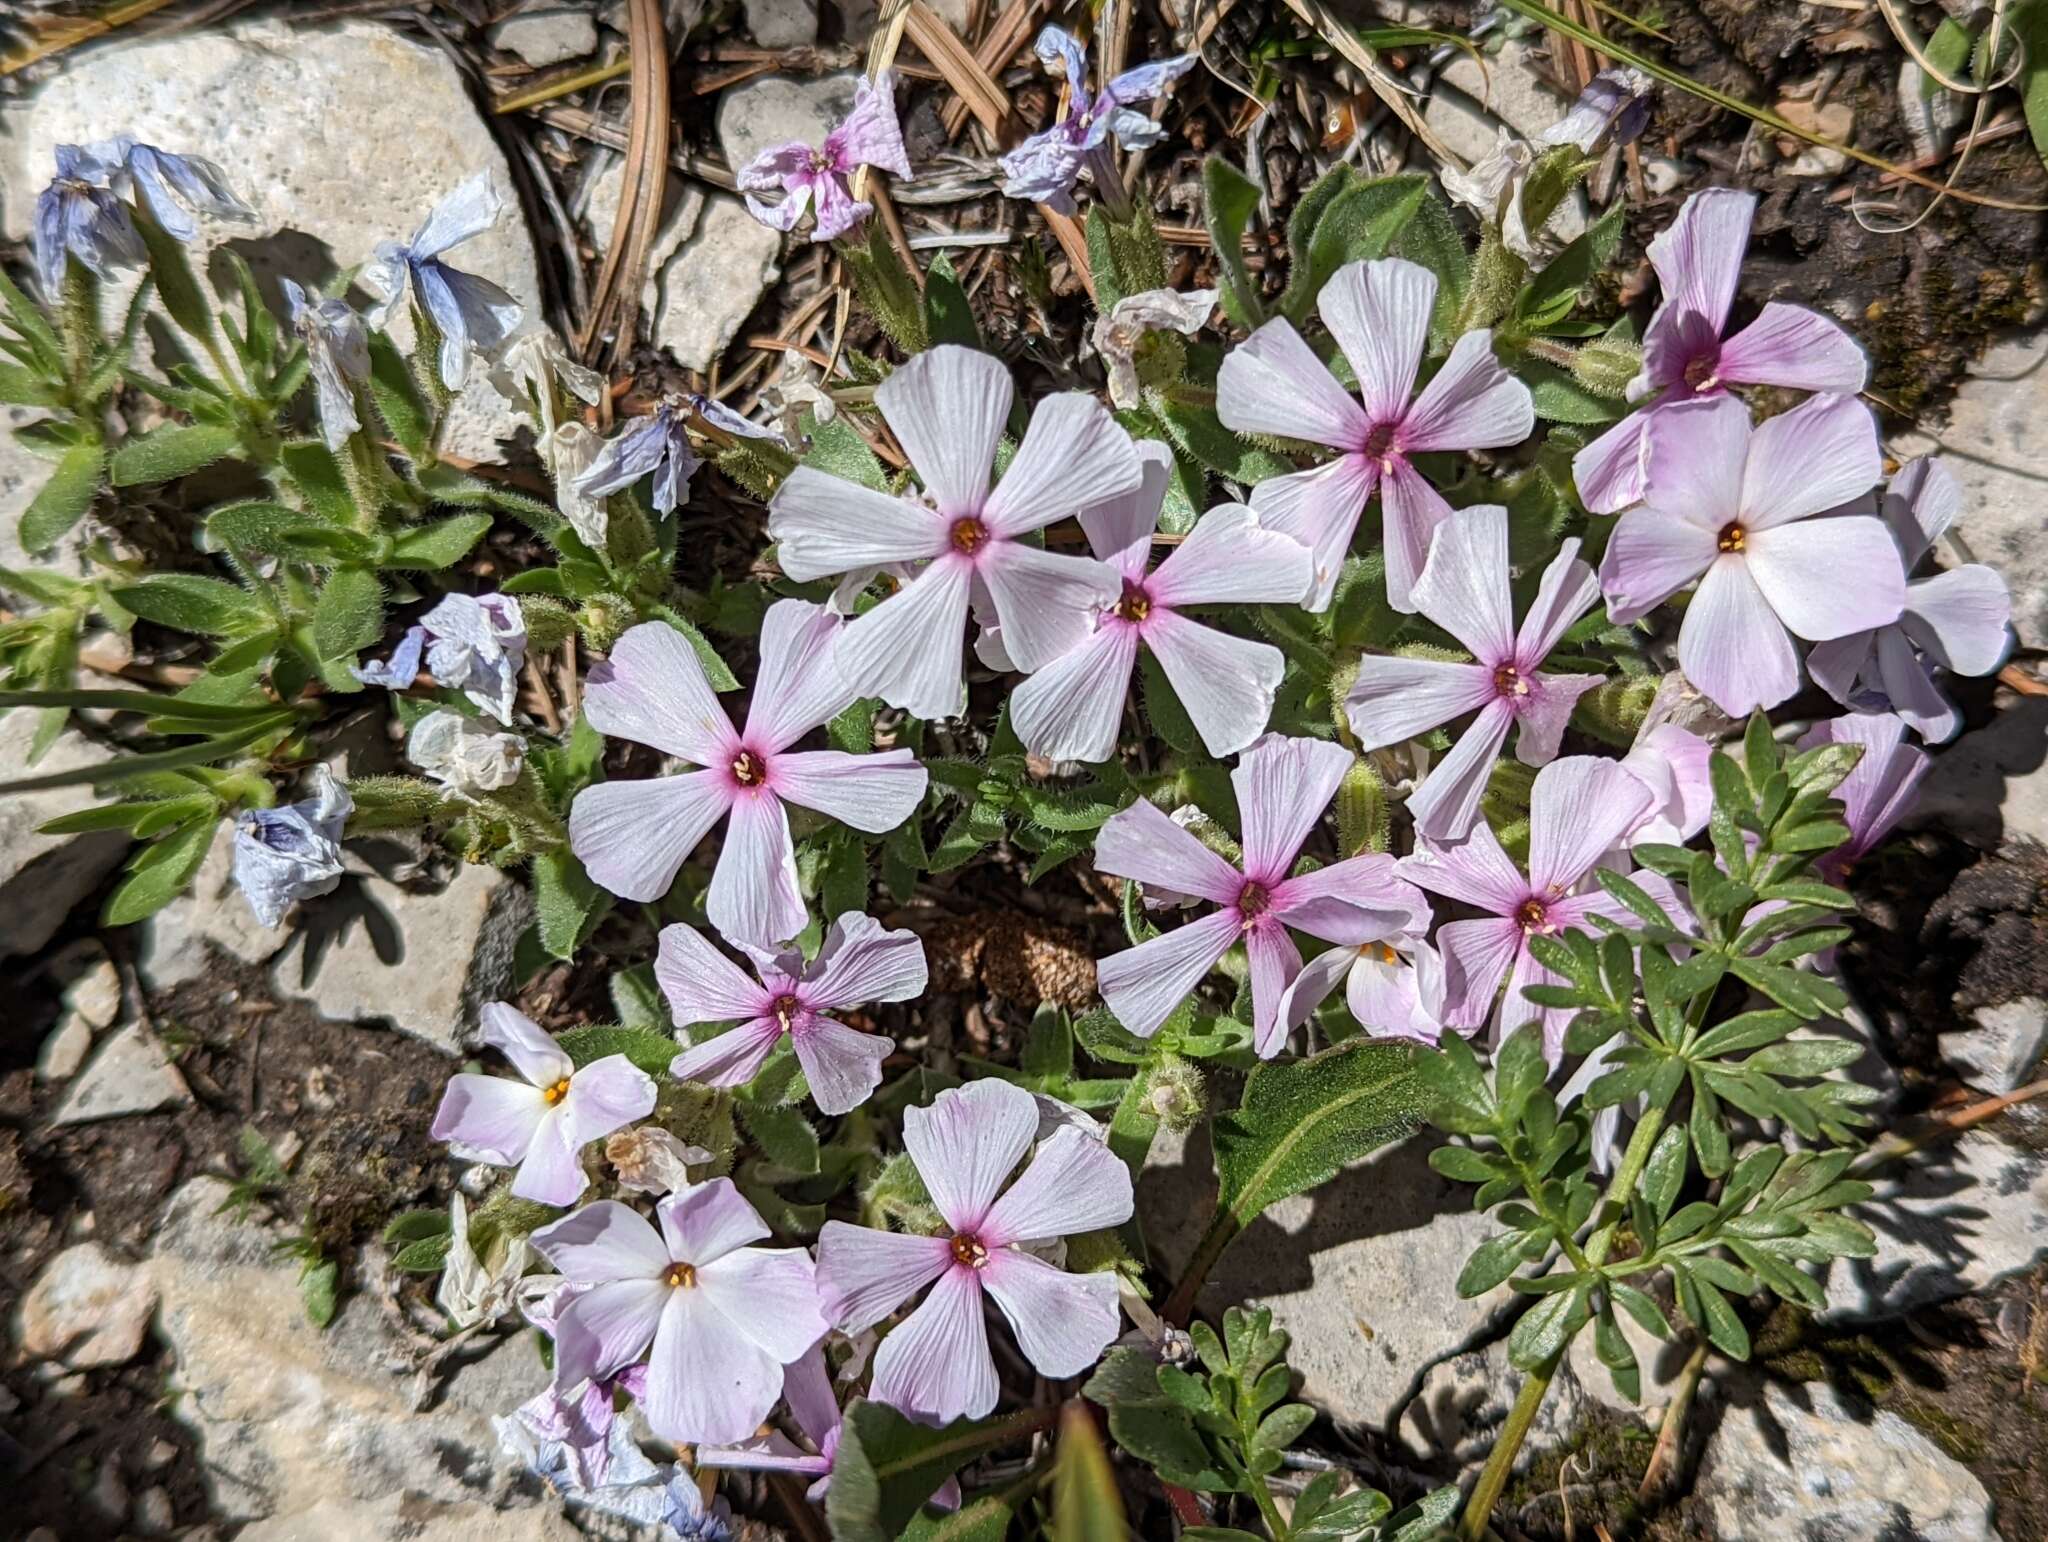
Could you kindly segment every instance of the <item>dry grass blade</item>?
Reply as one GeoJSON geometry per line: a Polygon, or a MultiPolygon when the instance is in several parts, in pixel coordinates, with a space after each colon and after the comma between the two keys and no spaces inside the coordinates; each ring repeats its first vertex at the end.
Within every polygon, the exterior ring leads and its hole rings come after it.
{"type": "Polygon", "coordinates": [[[1370,87],[1395,117],[1429,152],[1443,168],[1463,172],[1466,164],[1417,113],[1404,87],[1390,76],[1372,51],[1361,41],[1352,27],[1324,0],[1287,0],[1287,5],[1363,76],[1370,87]]]}
{"type": "Polygon", "coordinates": [[[579,351],[586,360],[593,358],[598,341],[610,333],[609,358],[615,363],[631,349],[637,327],[639,300],[647,257],[659,223],[666,176],[670,128],[668,58],[661,0],[629,0],[628,20],[631,73],[631,112],[621,194],[610,245],[594,291],[592,305],[579,339],[579,351]]]}
{"type": "Polygon", "coordinates": [[[493,114],[502,115],[546,104],[585,88],[609,81],[627,73],[631,67],[630,56],[603,64],[579,69],[549,79],[498,99],[492,107],[493,114]]]}
{"type": "MultiPolygon", "coordinates": [[[[977,63],[992,77],[1000,71],[1033,34],[1045,7],[1045,0],[1018,0],[997,19],[973,53],[977,63]]],[[[967,120],[969,109],[965,99],[956,96],[942,111],[941,118],[949,140],[957,136],[967,120]]]]}
{"type": "Polygon", "coordinates": [[[94,38],[100,37],[165,8],[172,0],[126,0],[126,3],[112,5],[95,17],[52,20],[45,35],[0,59],[0,77],[7,76],[94,38]]]}
{"type": "MultiPolygon", "coordinates": [[[[949,85],[992,136],[998,136],[1010,110],[1009,98],[1000,84],[923,0],[911,0],[905,11],[907,36],[944,76],[949,85]]],[[[1084,232],[1076,220],[1040,203],[1038,210],[1091,298],[1096,294],[1084,232]]]]}

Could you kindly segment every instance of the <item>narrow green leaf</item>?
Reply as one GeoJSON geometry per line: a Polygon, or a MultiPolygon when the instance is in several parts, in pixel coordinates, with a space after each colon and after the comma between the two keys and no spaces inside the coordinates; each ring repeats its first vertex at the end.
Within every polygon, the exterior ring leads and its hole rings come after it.
{"type": "Polygon", "coordinates": [[[1222,303],[1231,320],[1244,327],[1256,327],[1266,318],[1256,282],[1245,267],[1241,241],[1259,204],[1259,189],[1241,171],[1219,156],[1210,156],[1202,168],[1204,222],[1219,263],[1222,280],[1222,303]]]}
{"type": "Polygon", "coordinates": [[[42,553],[50,549],[86,515],[98,490],[106,462],[105,450],[97,441],[74,445],[59,458],[52,472],[22,514],[18,530],[22,546],[31,553],[42,553]]]}
{"type": "Polygon", "coordinates": [[[473,514],[446,518],[408,529],[393,541],[391,552],[379,565],[391,568],[430,571],[447,568],[467,554],[491,527],[490,515],[473,514]]]}
{"type": "Polygon", "coordinates": [[[124,442],[114,451],[110,465],[110,480],[118,487],[173,480],[199,470],[235,452],[239,439],[234,429],[223,424],[195,423],[187,425],[169,424],[124,442]]]}
{"type": "Polygon", "coordinates": [[[352,660],[360,651],[375,644],[382,635],[384,622],[384,593],[375,573],[363,568],[342,568],[329,575],[313,608],[312,635],[315,651],[319,661],[352,660]]]}

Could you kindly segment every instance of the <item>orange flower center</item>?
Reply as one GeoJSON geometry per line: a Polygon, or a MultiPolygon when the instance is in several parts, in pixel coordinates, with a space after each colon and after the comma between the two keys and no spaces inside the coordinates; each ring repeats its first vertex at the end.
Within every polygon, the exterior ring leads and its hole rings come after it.
{"type": "Polygon", "coordinates": [[[954,549],[964,554],[973,554],[986,543],[989,533],[987,527],[979,518],[964,517],[955,521],[951,527],[950,540],[954,549]]]}
{"type": "Polygon", "coordinates": [[[951,1238],[950,1251],[955,1262],[977,1270],[985,1267],[989,1257],[988,1248],[973,1234],[961,1233],[951,1238]]]}
{"type": "Polygon", "coordinates": [[[694,1288],[697,1278],[695,1267],[686,1263],[673,1263],[663,1276],[664,1283],[673,1288],[694,1288]]]}
{"type": "Polygon", "coordinates": [[[565,1076],[555,1083],[543,1090],[544,1101],[550,1106],[558,1105],[568,1094],[572,1078],[565,1076]]]}
{"type": "Polygon", "coordinates": [[[1742,553],[1746,546],[1746,531],[1742,524],[1734,521],[1722,529],[1717,540],[1718,550],[1724,553],[1742,553]]]}
{"type": "Polygon", "coordinates": [[[736,781],[743,786],[751,787],[760,785],[766,780],[767,769],[764,759],[752,750],[742,750],[732,761],[732,771],[736,781]]]}

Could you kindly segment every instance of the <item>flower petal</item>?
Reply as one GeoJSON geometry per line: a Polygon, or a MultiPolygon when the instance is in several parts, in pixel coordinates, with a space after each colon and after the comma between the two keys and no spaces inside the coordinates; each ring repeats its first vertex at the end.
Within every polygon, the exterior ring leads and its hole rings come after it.
{"type": "Polygon", "coordinates": [[[671,1062],[668,1073],[676,1080],[720,1088],[742,1086],[756,1077],[783,1038],[784,1028],[778,1017],[766,1016],[747,1019],[732,1029],[682,1050],[671,1062]]]}
{"type": "Polygon", "coordinates": [[[998,358],[973,348],[944,344],[915,355],[875,389],[875,402],[941,513],[949,517],[979,515],[988,497],[993,461],[1014,394],[1010,372],[998,358]]]}
{"type": "Polygon", "coordinates": [[[1514,651],[1518,666],[1526,673],[1535,670],[1563,638],[1566,631],[1600,598],[1600,583],[1592,568],[1577,557],[1581,545],[1576,537],[1563,542],[1556,556],[1544,569],[1536,595],[1516,635],[1514,651]]]}
{"type": "Polygon", "coordinates": [[[697,1287],[738,1329],[739,1333],[784,1365],[796,1360],[824,1337],[829,1328],[818,1312],[814,1266],[809,1253],[800,1248],[764,1248],[741,1247],[698,1269],[697,1287]]]}
{"type": "Polygon", "coordinates": [[[1961,723],[1960,713],[1935,682],[1935,664],[1916,650],[1902,627],[1885,628],[1877,634],[1876,660],[1877,672],[1891,709],[1927,743],[1942,743],[1954,735],[1961,723]]]}
{"type": "Polygon", "coordinates": [[[1439,847],[1425,844],[1400,862],[1400,876],[1424,889],[1502,916],[1511,915],[1531,891],[1528,880],[1506,853],[1488,824],[1475,824],[1469,837],[1456,847],[1439,847]]]}
{"type": "Polygon", "coordinates": [[[828,1219],[820,1232],[816,1277],[824,1317],[845,1334],[859,1334],[889,1316],[903,1302],[948,1269],[952,1262],[949,1244],[945,1238],[903,1235],[828,1219]]]}
{"type": "Polygon", "coordinates": [[[1316,301],[1319,315],[1353,369],[1366,416],[1373,424],[1399,421],[1413,393],[1438,288],[1435,274],[1418,264],[1397,258],[1348,263],[1331,276],[1316,301]]]}
{"type": "Polygon", "coordinates": [[[1265,529],[1288,536],[1308,550],[1312,560],[1311,582],[1300,604],[1313,612],[1327,609],[1360,518],[1379,478],[1377,464],[1358,455],[1348,453],[1313,469],[1263,480],[1252,489],[1250,504],[1265,529]]]}
{"type": "Polygon", "coordinates": [[[864,76],[857,81],[853,106],[847,117],[828,134],[823,148],[831,155],[836,169],[846,173],[859,165],[871,165],[906,180],[912,175],[893,98],[893,72],[884,70],[871,80],[864,76]]]}
{"type": "Polygon", "coordinates": [[[775,1358],[739,1332],[730,1316],[719,1309],[702,1289],[669,1289],[649,1360],[645,1394],[638,1400],[655,1435],[675,1443],[732,1443],[752,1437],[774,1407],[782,1387],[782,1368],[775,1358]]]}
{"type": "Polygon", "coordinates": [[[953,1268],[941,1277],[924,1302],[886,1337],[875,1355],[870,1397],[915,1418],[943,1424],[986,1415],[994,1409],[1000,1387],[988,1345],[980,1284],[974,1270],[953,1268]]]}
{"type": "Polygon", "coordinates": [[[1444,969],[1444,1025],[1469,1030],[1480,1027],[1492,1012],[1501,983],[1521,955],[1522,929],[1513,920],[1492,918],[1450,922],[1441,928],[1436,941],[1444,969]]]}
{"type": "Polygon", "coordinates": [[[1324,940],[1352,946],[1426,928],[1431,914],[1427,899],[1417,887],[1401,877],[1394,857],[1381,853],[1365,853],[1288,880],[1273,893],[1273,914],[1286,926],[1324,940]]]}
{"type": "Polygon", "coordinates": [[[555,1353],[555,1387],[569,1390],[585,1380],[605,1379],[638,1358],[647,1348],[657,1332],[670,1290],[656,1277],[620,1277],[583,1290],[562,1310],[553,1334],[555,1353]]]}
{"type": "Polygon", "coordinates": [[[788,802],[820,812],[857,830],[877,834],[893,830],[914,814],[926,791],[929,774],[906,748],[865,754],[825,750],[778,755],[771,770],[773,791],[788,802]]]}
{"type": "Polygon", "coordinates": [[[981,512],[991,532],[1014,538],[1103,502],[1139,491],[1144,469],[1129,435],[1095,397],[1070,391],[1046,398],[1036,406],[1021,444],[981,512]]]}
{"type": "Polygon", "coordinates": [[[1342,450],[1356,450],[1372,427],[1360,404],[1344,391],[1327,368],[1289,322],[1276,318],[1263,324],[1224,358],[1217,379],[1216,409],[1223,424],[1235,431],[1315,443],[1342,450]]]}
{"type": "Polygon", "coordinates": [[[1666,308],[1697,320],[1716,338],[1724,328],[1737,286],[1756,201],[1754,193],[1712,187],[1690,195],[1670,225],[1649,243],[1649,255],[1664,291],[1666,308]]]}
{"type": "Polygon", "coordinates": [[[1400,743],[1492,702],[1498,694],[1491,669],[1481,665],[1370,654],[1360,658],[1358,672],[1345,701],[1347,717],[1362,749],[1369,750],[1400,743]]]}
{"type": "Polygon", "coordinates": [[[1775,706],[1798,691],[1800,666],[1789,635],[1756,583],[1744,558],[1731,553],[1715,560],[1685,612],[1679,639],[1679,664],[1687,679],[1729,715],[1740,719],[1759,707],[1775,706]]]}
{"type": "Polygon", "coordinates": [[[804,583],[850,571],[937,556],[947,550],[947,522],[919,503],[882,493],[843,478],[800,465],[784,480],[769,503],[768,537],[777,544],[777,560],[790,578],[804,583]]]}
{"type": "Polygon", "coordinates": [[[1142,578],[1148,566],[1151,540],[1155,532],[1173,469],[1172,452],[1158,440],[1139,441],[1134,448],[1140,460],[1141,480],[1135,489],[1078,511],[1078,516],[1096,558],[1114,567],[1127,581],[1142,578]]]}
{"type": "Polygon", "coordinates": [[[727,809],[731,795],[720,772],[699,771],[638,781],[605,782],[584,788],[574,798],[569,823],[570,846],[591,879],[612,894],[638,901],[654,901],[666,895],[681,865],[727,809]]]}
{"type": "Polygon", "coordinates": [[[557,1111],[572,1150],[602,1138],[651,1114],[658,1094],[652,1078],[621,1053],[600,1058],[576,1071],[557,1111]]]}
{"type": "Polygon", "coordinates": [[[882,1035],[858,1031],[826,1015],[813,1015],[799,1027],[792,1027],[792,1045],[820,1113],[842,1115],[863,1104],[882,1082],[882,1062],[894,1049],[894,1040],[882,1035]]]}
{"type": "Polygon", "coordinates": [[[1617,513],[1641,500],[1644,492],[1649,444],[1646,432],[1649,414],[1657,409],[1649,408],[1623,419],[1576,453],[1573,462],[1573,480],[1587,510],[1597,514],[1617,513]]]}
{"type": "Polygon", "coordinates": [[[1386,563],[1386,584],[1389,603],[1398,611],[1413,612],[1416,606],[1412,591],[1423,573],[1435,534],[1452,511],[1440,493],[1403,457],[1394,457],[1380,483],[1382,510],[1382,540],[1386,563]]]}
{"type": "Polygon", "coordinates": [[[1030,1093],[1005,1081],[986,1079],[941,1092],[930,1106],[905,1110],[902,1140],[941,1215],[955,1231],[978,1231],[1003,1184],[1032,1145],[1038,1122],[1037,1106],[1030,1093]]]}
{"type": "Polygon", "coordinates": [[[654,1280],[674,1262],[660,1235],[639,1213],[623,1203],[608,1200],[594,1203],[531,1233],[530,1242],[567,1280],[595,1284],[630,1279],[654,1280]]]}
{"type": "Polygon", "coordinates": [[[1253,1044],[1260,1059],[1272,1059],[1285,1046],[1287,1028],[1280,1012],[1287,989],[1302,967],[1301,955],[1283,925],[1276,924],[1251,929],[1245,936],[1253,1010],[1253,1044]]]}
{"type": "Polygon", "coordinates": [[[1138,649],[1138,630],[1128,623],[1108,617],[1086,639],[1048,663],[1017,686],[1010,696],[1011,725],[1028,752],[1057,761],[1103,762],[1113,756],[1138,649]]]}
{"type": "Polygon", "coordinates": [[[1661,406],[1647,415],[1644,432],[1647,438],[1643,496],[1650,509],[1714,536],[1746,513],[1744,469],[1752,448],[1749,410],[1743,403],[1727,394],[1661,406]]]}
{"type": "Polygon", "coordinates": [[[1663,603],[1669,597],[1710,570],[1719,556],[1716,534],[1654,508],[1637,508],[1623,514],[1612,531],[1600,571],[1600,582],[1606,597],[1610,618],[1617,624],[1631,623],[1663,603]]]}
{"type": "Polygon", "coordinates": [[[702,1266],[771,1235],[770,1229],[729,1178],[714,1178],[671,1194],[657,1203],[656,1212],[668,1254],[672,1260],[702,1266]]]}
{"type": "Polygon", "coordinates": [[[962,709],[965,689],[962,655],[972,569],[963,558],[948,555],[906,582],[900,591],[849,623],[842,633],[837,662],[848,680],[862,694],[879,695],[889,704],[928,721],[956,715],[962,709]]]}
{"type": "Polygon", "coordinates": [[[1818,394],[1793,409],[1758,425],[1750,437],[1740,499],[1740,518],[1752,534],[1834,508],[1868,492],[1882,475],[1882,460],[1873,413],[1854,397],[1818,394]]]}
{"type": "Polygon", "coordinates": [[[1033,1255],[1006,1249],[992,1253],[981,1273],[981,1284],[1007,1317],[1024,1356],[1041,1375],[1054,1379],[1076,1377],[1093,1366],[1117,1335],[1121,1321],[1115,1272],[1069,1273],[1033,1255]]]}
{"type": "Polygon", "coordinates": [[[1247,504],[1225,503],[1206,512],[1159,566],[1146,587],[1154,601],[1173,607],[1222,603],[1297,603],[1309,588],[1314,564],[1307,549],[1290,534],[1266,527],[1257,512],[1247,504]]]}
{"type": "Polygon", "coordinates": [[[744,740],[758,750],[771,754],[800,739],[807,731],[832,719],[854,701],[856,695],[840,675],[834,656],[842,622],[824,606],[787,598],[768,607],[760,638],[760,658],[745,726],[744,740]]]}
{"type": "Polygon", "coordinates": [[[1360,949],[1338,944],[1307,960],[1283,994],[1279,1015],[1285,1031],[1289,1033],[1303,1024],[1346,977],[1360,957],[1360,949]]]}
{"type": "Polygon", "coordinates": [[[1994,569],[1981,564],[1970,564],[1908,584],[1902,625],[1911,638],[1945,668],[1965,676],[1982,676],[1999,669],[2013,643],[2010,632],[2011,598],[2005,579],[1994,569]]]}
{"type": "Polygon", "coordinates": [[[1348,749],[1327,741],[1267,734],[1245,751],[1230,778],[1238,800],[1242,828],[1245,876],[1270,885],[1284,879],[1303,843],[1325,812],[1355,757],[1348,749]]]}
{"type": "Polygon", "coordinates": [[[986,1214],[977,1235],[991,1250],[1120,1225],[1132,1216],[1134,1203],[1130,1171],[1105,1142],[1071,1126],[1060,1126],[1039,1148],[1027,1168],[986,1214]]]}
{"type": "Polygon", "coordinates": [[[1722,382],[1848,393],[1862,392],[1868,381],[1869,367],[1865,352],[1838,323],[1810,309],[1778,302],[1766,303],[1756,320],[1721,344],[1716,372],[1722,382]]]}
{"type": "Polygon", "coordinates": [[[1501,366],[1493,351],[1491,330],[1479,329],[1460,336],[1445,362],[1404,416],[1397,444],[1407,453],[1503,447],[1519,443],[1533,432],[1536,420],[1530,390],[1501,366]]]}
{"type": "Polygon", "coordinates": [[[663,622],[647,622],[628,629],[613,646],[608,657],[591,667],[584,689],[584,714],[591,725],[606,736],[643,744],[703,767],[729,761],[739,738],[709,685],[692,645],[679,631],[663,622]]]}
{"type": "Polygon", "coordinates": [[[729,939],[769,948],[795,937],[810,921],[801,895],[787,815],[779,798],[770,793],[757,792],[736,799],[706,898],[706,912],[713,925],[729,939]]]}
{"type": "Polygon", "coordinates": [[[679,922],[661,929],[653,972],[666,998],[676,1027],[684,1028],[707,1022],[737,1022],[768,1012],[771,994],[717,949],[699,931],[679,922]]]}
{"type": "Polygon", "coordinates": [[[1555,761],[1537,774],[1531,795],[1528,874],[1531,890],[1559,895],[1570,891],[1652,806],[1650,789],[1618,762],[1592,756],[1573,756],[1555,761]]]}
{"type": "Polygon", "coordinates": [[[1097,961],[1098,987],[1106,1005],[1122,1026],[1139,1037],[1151,1037],[1239,937],[1240,923],[1235,911],[1220,911],[1097,961]]]}
{"type": "MultiPolygon", "coordinates": [[[[1277,647],[1199,624],[1170,610],[1155,610],[1143,634],[1209,753],[1220,758],[1244,750],[1265,731],[1285,669],[1285,659],[1277,647]]],[[[1307,572],[1306,553],[1302,553],[1301,573],[1307,572]]]]}
{"type": "Polygon", "coordinates": [[[976,572],[988,591],[1001,628],[1004,647],[1018,669],[1029,672],[1045,666],[1089,637],[1098,611],[1118,602],[1123,584],[1116,570],[1091,558],[1050,552],[1011,539],[993,543],[982,557],[976,572]]]}
{"type": "Polygon", "coordinates": [[[1518,700],[1516,757],[1525,765],[1544,766],[1557,756],[1562,737],[1580,697],[1605,682],[1603,675],[1538,673],[1527,676],[1528,694],[1518,700]]]}
{"type": "Polygon", "coordinates": [[[1435,843],[1462,841],[1474,826],[1494,762],[1515,719],[1509,700],[1496,696],[1457,738],[1451,750],[1434,765],[1407,803],[1418,834],[1435,843]]]}
{"type": "Polygon", "coordinates": [[[1906,600],[1906,583],[1897,548],[1882,521],[1866,515],[1807,520],[1747,533],[1747,570],[1780,621],[1797,636],[1818,642],[1897,622],[1906,600]]]}
{"type": "Polygon", "coordinates": [[[888,930],[870,916],[850,911],[831,921],[817,956],[803,977],[799,992],[805,1004],[817,1011],[912,999],[923,992],[927,983],[927,965],[922,940],[908,930],[888,930]]]}
{"type": "Polygon", "coordinates": [[[1508,520],[1504,505],[1474,505],[1451,513],[1433,534],[1425,567],[1410,594],[1416,609],[1450,633],[1482,664],[1490,667],[1514,659],[1516,647],[1509,583],[1508,520]]]}
{"type": "Polygon", "coordinates": [[[473,1160],[486,1161],[498,1166],[511,1166],[524,1159],[548,1106],[538,1088],[508,1078],[462,1073],[450,1077],[430,1130],[432,1140],[457,1146],[473,1160]]]}
{"type": "Polygon", "coordinates": [[[555,1039],[524,1014],[503,1001],[486,1004],[480,1014],[480,1037],[484,1043],[500,1051],[535,1088],[547,1088],[570,1076],[574,1064],[555,1039]]]}
{"type": "Polygon", "coordinates": [[[475,173],[442,198],[415,232],[409,244],[415,257],[423,258],[435,256],[488,230],[499,217],[502,205],[488,169],[475,173]]]}
{"type": "Polygon", "coordinates": [[[1097,871],[1225,904],[1234,902],[1244,882],[1238,870],[1150,802],[1141,798],[1105,821],[1097,835],[1094,857],[1097,871]]]}

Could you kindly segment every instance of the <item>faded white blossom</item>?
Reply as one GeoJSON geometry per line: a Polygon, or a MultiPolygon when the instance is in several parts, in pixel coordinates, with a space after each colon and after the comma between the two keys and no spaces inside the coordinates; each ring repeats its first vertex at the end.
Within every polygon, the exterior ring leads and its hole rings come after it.
{"type": "Polygon", "coordinates": [[[1158,289],[1124,297],[1094,323],[1091,341],[1107,367],[1110,399],[1118,408],[1131,409],[1140,405],[1141,386],[1136,367],[1136,352],[1148,332],[1169,331],[1192,337],[1205,324],[1216,304],[1218,291],[1211,289],[1182,293],[1169,289],[1158,289]]]}

